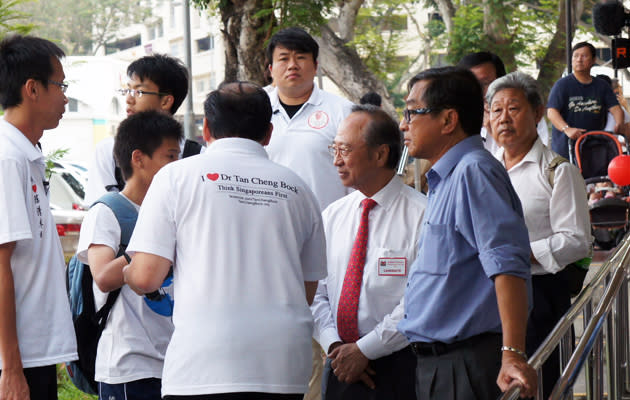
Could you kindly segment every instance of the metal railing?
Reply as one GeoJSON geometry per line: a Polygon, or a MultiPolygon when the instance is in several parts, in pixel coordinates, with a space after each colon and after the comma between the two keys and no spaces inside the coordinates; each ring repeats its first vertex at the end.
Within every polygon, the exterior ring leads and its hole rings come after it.
{"type": "MultiPolygon", "coordinates": [[[[533,355],[527,362],[538,372],[538,392],[536,399],[543,400],[542,388],[541,367],[556,348],[560,346],[560,363],[563,371],[552,392],[550,399],[573,399],[573,387],[580,373],[584,368],[587,400],[604,399],[604,383],[607,384],[608,394],[607,399],[611,400],[630,399],[630,360],[628,304],[628,272],[630,268],[630,235],[628,235],[615,251],[603,264],[597,273],[578,295],[570,308],[533,355]],[[579,315],[583,315],[584,331],[575,349],[571,327],[579,315]],[[606,285],[593,313],[594,304],[600,287],[606,285]],[[604,364],[608,373],[604,375],[604,364]]],[[[514,400],[519,398],[521,387],[515,386],[502,396],[501,400],[514,400]]]]}

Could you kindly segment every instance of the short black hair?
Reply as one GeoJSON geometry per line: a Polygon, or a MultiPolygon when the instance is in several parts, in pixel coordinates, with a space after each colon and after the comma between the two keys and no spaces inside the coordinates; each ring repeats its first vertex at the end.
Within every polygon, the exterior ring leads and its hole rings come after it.
{"type": "Polygon", "coordinates": [[[382,103],[382,99],[380,95],[374,91],[370,91],[363,95],[360,99],[360,104],[370,104],[375,106],[380,107],[382,103]]]}
{"type": "Polygon", "coordinates": [[[368,146],[373,148],[384,144],[389,147],[389,153],[385,167],[391,169],[396,169],[398,165],[402,152],[402,136],[397,123],[387,113],[377,106],[369,104],[355,105],[351,108],[351,113],[364,113],[368,115],[370,120],[363,132],[363,136],[365,141],[368,146]]]}
{"type": "Polygon", "coordinates": [[[53,57],[59,59],[65,57],[63,50],[53,43],[47,40],[37,37],[14,34],[6,37],[0,42],[0,105],[5,109],[20,105],[22,101],[21,89],[28,79],[34,79],[40,81],[44,87],[48,88],[48,79],[53,75],[53,57]]]}
{"type": "Polygon", "coordinates": [[[127,69],[127,75],[131,78],[134,74],[142,81],[149,79],[158,86],[159,92],[169,94],[173,96],[174,100],[170,110],[170,114],[174,114],[183,102],[188,92],[189,74],[187,69],[180,59],[161,54],[153,54],[153,55],[142,57],[132,62],[127,69]]]}
{"type": "Polygon", "coordinates": [[[474,74],[467,69],[459,67],[440,67],[425,70],[413,77],[408,84],[409,92],[418,81],[427,81],[422,99],[428,108],[438,111],[446,109],[455,109],[458,114],[460,124],[465,133],[470,136],[479,134],[482,126],[484,102],[482,89],[474,74]]]}
{"type": "Polygon", "coordinates": [[[499,56],[491,52],[485,51],[480,52],[470,53],[465,56],[458,62],[457,66],[462,68],[469,69],[478,66],[482,64],[489,63],[493,64],[496,72],[496,77],[498,78],[506,75],[505,67],[503,62],[499,56]]]}
{"type": "Polygon", "coordinates": [[[160,147],[165,139],[176,139],[179,143],[183,138],[183,130],[181,124],[170,116],[156,110],[150,110],[135,113],[122,121],[119,125],[115,139],[113,152],[116,163],[120,168],[124,179],[127,180],[133,175],[132,160],[132,154],[134,150],[138,150],[152,158],[154,152],[160,147]]]}
{"type": "Polygon", "coordinates": [[[273,53],[276,47],[279,45],[286,48],[286,49],[303,53],[312,53],[313,61],[317,62],[319,47],[317,43],[310,34],[307,33],[304,29],[296,27],[291,27],[280,30],[272,36],[266,50],[266,56],[271,64],[273,61],[273,53]]]}
{"type": "Polygon", "coordinates": [[[257,84],[250,82],[237,81],[235,82],[224,82],[215,90],[209,93],[204,103],[204,112],[212,138],[219,139],[229,137],[237,137],[250,139],[259,142],[264,139],[271,120],[272,110],[269,97],[265,91],[257,84]]]}
{"type": "Polygon", "coordinates": [[[596,57],[596,50],[594,46],[590,43],[586,41],[585,41],[575,44],[572,48],[572,54],[578,49],[584,47],[588,47],[592,56],[593,59],[597,58],[596,57]]]}

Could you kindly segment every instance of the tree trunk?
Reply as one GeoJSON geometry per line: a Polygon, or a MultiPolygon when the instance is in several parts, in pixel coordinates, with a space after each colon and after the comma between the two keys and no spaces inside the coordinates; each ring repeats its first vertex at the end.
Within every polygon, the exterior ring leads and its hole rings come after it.
{"type": "Polygon", "coordinates": [[[498,55],[504,63],[508,71],[515,71],[517,68],[515,56],[514,52],[510,49],[510,45],[513,39],[508,26],[508,20],[506,17],[506,7],[514,7],[500,4],[492,0],[483,0],[484,19],[483,24],[484,33],[490,40],[489,42],[493,44],[488,50],[498,55]]]}
{"type": "Polygon", "coordinates": [[[351,101],[358,103],[360,97],[368,91],[375,91],[383,97],[383,109],[391,115],[396,117],[396,112],[393,106],[392,101],[384,84],[373,75],[364,64],[355,50],[345,46],[344,42],[326,25],[321,27],[321,37],[316,38],[320,47],[319,66],[322,70],[340,89],[351,101]]]}
{"type": "Polygon", "coordinates": [[[435,3],[437,4],[440,15],[441,15],[446,28],[447,33],[452,32],[453,28],[453,17],[455,16],[456,10],[452,1],[450,0],[436,0],[435,3]]]}
{"type": "MultiPolygon", "coordinates": [[[[564,0],[559,0],[560,13],[556,25],[555,32],[541,65],[537,81],[539,85],[544,102],[548,97],[549,93],[554,83],[560,78],[565,67],[566,37],[566,9],[564,0]]],[[[574,34],[575,31],[577,17],[583,13],[583,0],[571,0],[573,8],[572,18],[573,16],[572,30],[574,34]]]]}
{"type": "Polygon", "coordinates": [[[354,33],[358,12],[365,0],[345,0],[341,6],[338,20],[339,30],[339,38],[346,44],[354,38],[354,33]]]}
{"type": "Polygon", "coordinates": [[[264,48],[265,34],[262,29],[265,21],[261,18],[254,17],[255,13],[263,7],[263,0],[247,1],[243,0],[226,1],[220,8],[221,18],[223,25],[223,34],[226,60],[225,69],[225,81],[245,80],[254,82],[264,86],[266,84],[264,71],[266,66],[265,61],[264,48]]]}

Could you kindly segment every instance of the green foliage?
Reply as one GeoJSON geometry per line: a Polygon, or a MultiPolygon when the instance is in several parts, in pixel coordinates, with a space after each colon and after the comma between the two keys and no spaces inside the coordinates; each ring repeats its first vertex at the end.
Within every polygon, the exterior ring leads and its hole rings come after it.
{"type": "Polygon", "coordinates": [[[135,23],[141,22],[150,15],[150,9],[133,1],[121,0],[37,0],[20,7],[22,11],[31,14],[35,27],[32,33],[55,42],[60,45],[68,55],[91,55],[98,49],[114,39],[120,28],[135,23]]]}
{"type": "Polygon", "coordinates": [[[45,166],[45,171],[46,179],[50,179],[51,175],[52,175],[54,166],[54,162],[61,160],[68,153],[70,149],[66,148],[64,149],[57,149],[52,151],[44,157],[46,158],[45,166]]]}
{"type": "Polygon", "coordinates": [[[76,388],[69,378],[63,364],[59,364],[57,367],[57,376],[58,388],[57,392],[59,400],[96,400],[98,396],[87,395],[76,388]]]}
{"type": "Polygon", "coordinates": [[[511,60],[516,58],[516,65],[507,65],[508,70],[514,70],[517,66],[531,65],[533,61],[541,59],[545,52],[548,42],[552,35],[558,15],[558,0],[540,0],[528,5],[497,0],[471,1],[455,0],[457,10],[453,22],[453,30],[449,37],[449,51],[446,59],[452,63],[456,63],[462,56],[475,51],[491,51],[497,54],[504,60],[511,60]],[[499,39],[489,37],[484,31],[484,2],[488,8],[485,16],[486,22],[508,28],[499,39]]]}
{"type": "Polygon", "coordinates": [[[32,0],[0,0],[0,39],[7,35],[9,33],[13,32],[21,34],[27,34],[32,30],[33,24],[26,22],[30,15],[19,10],[19,6],[32,0]]]}

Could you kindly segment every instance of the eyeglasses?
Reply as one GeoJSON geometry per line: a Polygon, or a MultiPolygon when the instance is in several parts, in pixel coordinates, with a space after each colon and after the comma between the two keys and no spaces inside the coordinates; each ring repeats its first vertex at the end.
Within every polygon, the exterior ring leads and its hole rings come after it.
{"type": "Polygon", "coordinates": [[[137,89],[133,89],[125,88],[124,89],[120,89],[118,90],[119,94],[123,95],[124,96],[131,95],[129,96],[136,98],[134,97],[140,98],[144,95],[151,95],[164,96],[168,93],[154,92],[137,89]]]}
{"type": "Polygon", "coordinates": [[[352,148],[348,146],[342,145],[339,146],[333,143],[328,146],[329,152],[332,156],[334,158],[336,157],[338,153],[343,157],[347,157],[349,154],[353,149],[352,148]]]}
{"type": "Polygon", "coordinates": [[[59,86],[62,92],[62,93],[66,93],[67,89],[69,85],[65,83],[52,80],[48,79],[47,82],[59,86]]]}
{"type": "Polygon", "coordinates": [[[403,112],[403,116],[406,123],[411,123],[411,116],[414,115],[421,115],[430,113],[434,111],[434,109],[426,107],[425,108],[411,109],[404,109],[403,112]]]}

